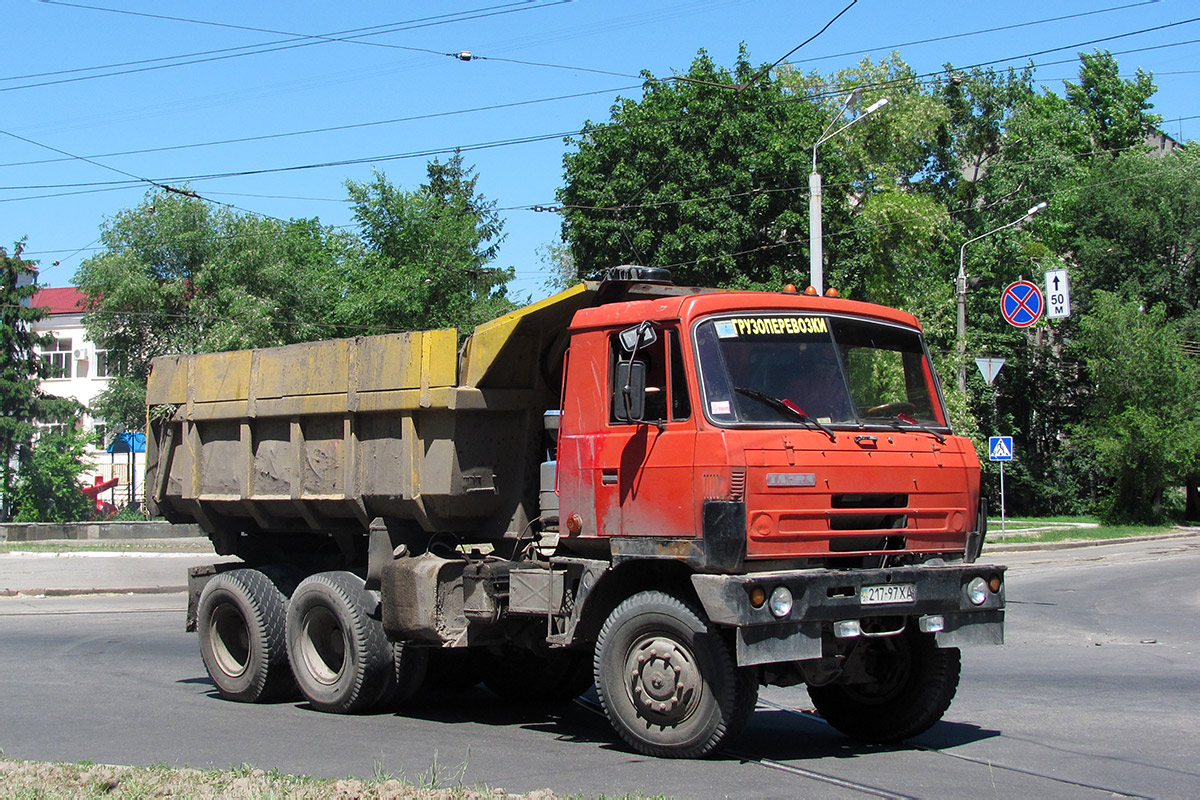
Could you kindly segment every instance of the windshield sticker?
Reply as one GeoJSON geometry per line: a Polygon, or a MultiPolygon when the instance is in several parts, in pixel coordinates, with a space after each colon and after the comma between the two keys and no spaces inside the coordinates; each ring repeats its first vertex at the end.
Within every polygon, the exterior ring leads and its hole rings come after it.
{"type": "Polygon", "coordinates": [[[766,335],[824,334],[828,331],[826,319],[822,317],[779,317],[775,318],[757,317],[750,318],[736,318],[731,320],[737,334],[766,335]]]}
{"type": "Polygon", "coordinates": [[[730,415],[732,412],[730,401],[726,400],[714,401],[710,402],[710,413],[715,416],[720,415],[730,415]]]}
{"type": "Polygon", "coordinates": [[[737,333],[733,322],[728,320],[719,320],[714,323],[715,332],[719,339],[737,338],[737,333]]]}

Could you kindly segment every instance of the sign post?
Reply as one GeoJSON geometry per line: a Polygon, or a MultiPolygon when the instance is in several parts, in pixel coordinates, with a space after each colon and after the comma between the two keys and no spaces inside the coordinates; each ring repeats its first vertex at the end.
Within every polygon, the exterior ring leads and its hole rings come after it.
{"type": "Polygon", "coordinates": [[[1004,477],[1004,463],[1013,459],[1012,436],[994,436],[989,438],[989,461],[999,462],[1000,470],[1000,490],[1002,531],[1006,531],[1006,519],[1004,477]]]}
{"type": "Polygon", "coordinates": [[[1058,269],[1045,271],[1045,288],[1047,305],[1046,312],[1047,319],[1059,319],[1069,317],[1071,313],[1071,309],[1068,274],[1066,269],[1058,269]]]}

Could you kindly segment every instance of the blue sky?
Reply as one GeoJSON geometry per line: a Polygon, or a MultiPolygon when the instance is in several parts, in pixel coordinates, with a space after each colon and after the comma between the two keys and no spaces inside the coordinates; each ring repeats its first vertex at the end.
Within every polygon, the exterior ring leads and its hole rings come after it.
{"type": "MultiPolygon", "coordinates": [[[[39,262],[43,285],[68,286],[81,261],[94,253],[103,220],[140,202],[149,186],[132,178],[189,185],[206,198],[276,217],[318,217],[328,225],[351,224],[343,182],[369,179],[374,168],[405,189],[422,182],[431,155],[460,146],[480,177],[478,189],[501,208],[507,235],[497,265],[515,267],[514,297],[541,297],[544,268],[536,249],[559,238],[559,218],[528,207],[551,204],[562,179],[563,135],[579,130],[585,121],[605,121],[615,97],[640,97],[640,69],[661,77],[686,69],[700,47],[728,67],[745,41],[753,63],[773,62],[814,34],[848,5],[850,0],[791,2],[773,0],[478,0],[474,2],[210,2],[83,0],[77,3],[0,0],[5,30],[0,85],[0,244],[27,237],[26,254],[39,262]],[[256,174],[204,179],[197,176],[245,172],[256,174]],[[480,57],[465,61],[449,56],[464,51],[480,57]]],[[[1116,54],[1123,74],[1151,70],[1159,89],[1153,101],[1168,133],[1182,141],[1196,136],[1200,111],[1200,3],[1179,1],[1005,2],[859,0],[826,31],[791,57],[793,64],[827,74],[895,49],[922,74],[946,64],[1038,65],[1036,80],[1062,94],[1062,80],[1076,78],[1078,50],[1108,49],[1116,54]]]]}

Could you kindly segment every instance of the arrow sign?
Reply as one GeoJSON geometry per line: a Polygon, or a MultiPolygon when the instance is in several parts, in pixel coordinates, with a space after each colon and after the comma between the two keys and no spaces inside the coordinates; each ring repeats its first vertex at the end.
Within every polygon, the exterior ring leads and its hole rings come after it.
{"type": "Polygon", "coordinates": [[[1036,285],[1028,281],[1021,280],[1010,284],[1005,290],[1002,296],[1001,305],[1002,314],[1005,320],[1016,327],[1022,328],[1030,326],[1041,316],[1044,304],[1041,292],[1036,285]]]}
{"type": "Polygon", "coordinates": [[[1012,436],[994,436],[989,438],[989,461],[1010,461],[1013,459],[1012,436]]]}
{"type": "Polygon", "coordinates": [[[1057,319],[1069,317],[1071,312],[1068,275],[1066,269],[1045,271],[1046,301],[1046,316],[1050,319],[1057,319]]]}

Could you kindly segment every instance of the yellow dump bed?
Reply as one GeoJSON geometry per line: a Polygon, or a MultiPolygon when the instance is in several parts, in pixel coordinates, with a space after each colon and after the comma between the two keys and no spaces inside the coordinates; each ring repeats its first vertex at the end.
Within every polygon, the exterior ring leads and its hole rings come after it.
{"type": "Polygon", "coordinates": [[[598,285],[584,284],[478,327],[459,352],[457,331],[441,330],[351,338],[252,350],[155,358],[147,388],[148,420],[147,487],[151,510],[175,521],[197,521],[210,533],[362,530],[376,517],[413,521],[427,531],[452,530],[488,539],[520,530],[536,512],[537,464],[544,449],[542,412],[557,407],[557,383],[567,327],[576,310],[590,303],[598,285]]]}

